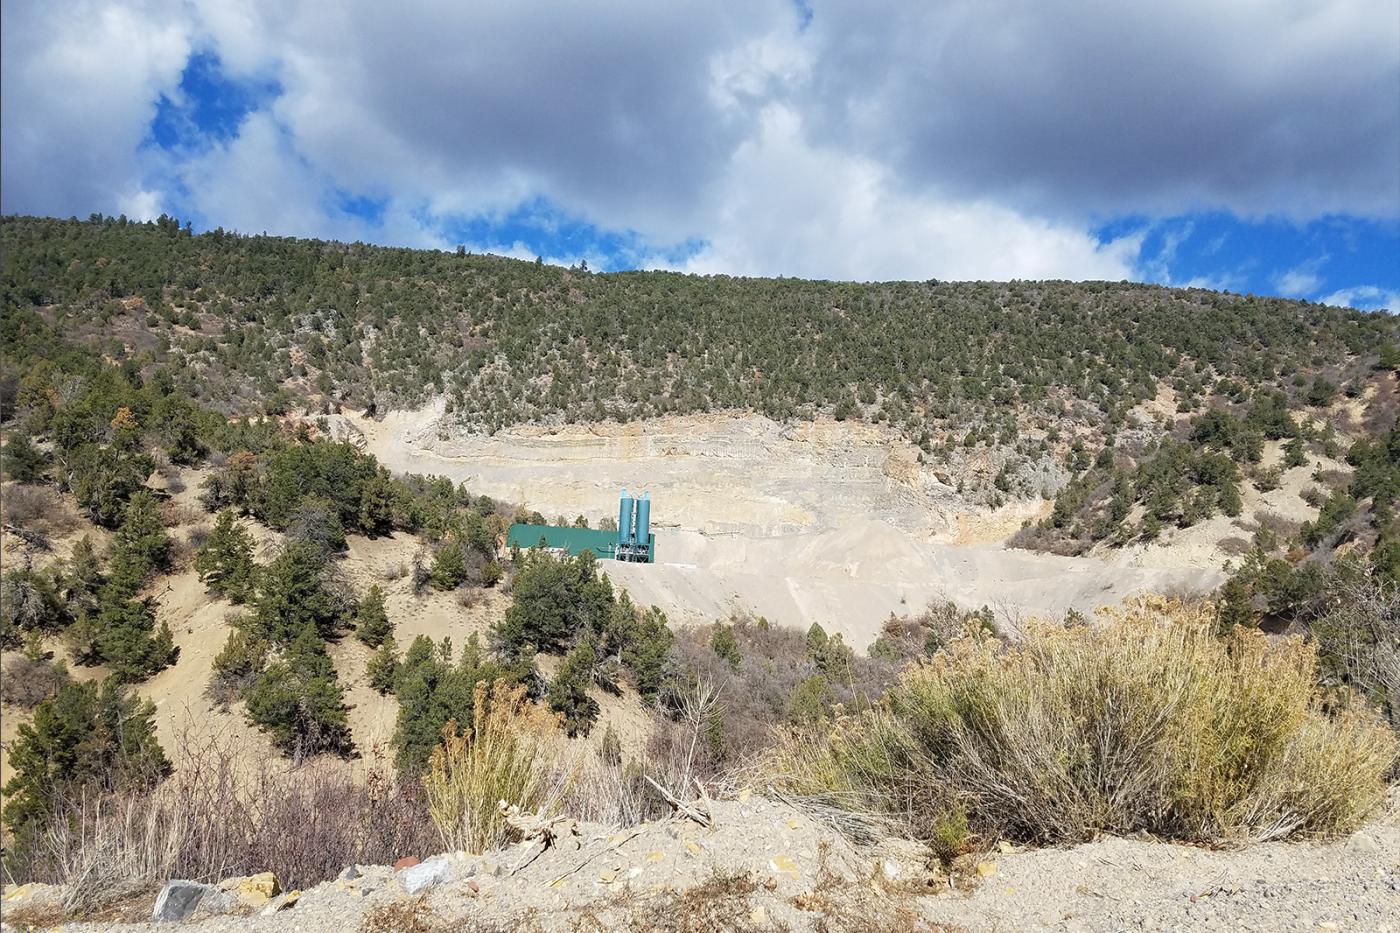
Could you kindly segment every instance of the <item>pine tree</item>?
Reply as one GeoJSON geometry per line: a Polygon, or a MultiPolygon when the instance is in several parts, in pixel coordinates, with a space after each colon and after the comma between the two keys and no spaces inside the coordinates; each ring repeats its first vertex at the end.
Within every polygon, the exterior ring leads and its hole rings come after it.
{"type": "Polygon", "coordinates": [[[256,567],[253,556],[253,541],[248,531],[238,524],[232,509],[224,509],[217,517],[214,528],[206,542],[196,552],[194,567],[210,592],[226,597],[236,604],[242,603],[252,595],[255,581],[256,567]]]}
{"type": "Polygon", "coordinates": [[[14,851],[23,852],[36,843],[60,799],[75,797],[82,789],[119,790],[148,785],[168,773],[171,768],[156,738],[153,720],[155,709],[149,701],[135,697],[112,678],[102,682],[70,682],[61,687],[57,695],[37,706],[32,723],[20,725],[9,756],[14,775],[5,785],[4,821],[14,834],[14,851]]]}
{"type": "Polygon", "coordinates": [[[362,490],[358,513],[358,526],[368,535],[373,536],[392,533],[395,516],[396,492],[394,483],[387,470],[381,469],[366,482],[362,490]]]}
{"type": "Polygon", "coordinates": [[[386,638],[379,646],[377,651],[370,657],[366,665],[366,673],[370,686],[383,696],[393,692],[395,683],[398,677],[400,663],[395,641],[386,638]]]}
{"type": "Polygon", "coordinates": [[[178,655],[169,626],[164,622],[156,625],[152,600],[137,600],[124,598],[110,586],[105,591],[102,605],[97,617],[96,650],[102,661],[108,665],[117,680],[127,683],[143,680],[174,663],[178,655]]]}
{"type": "Polygon", "coordinates": [[[277,558],[258,575],[257,594],[249,620],[258,636],[276,644],[289,644],[309,625],[324,639],[335,635],[341,622],[338,604],[324,585],[322,577],[326,561],[324,555],[314,544],[294,541],[287,544],[277,558]]]}
{"type": "Polygon", "coordinates": [[[377,648],[393,635],[394,627],[386,614],[384,593],[378,585],[372,585],[358,607],[356,618],[356,636],[366,645],[377,648]]]}
{"type": "Polygon", "coordinates": [[[324,642],[313,624],[306,623],[291,641],[282,658],[272,664],[247,687],[244,696],[249,722],[270,734],[275,745],[285,753],[300,759],[326,751],[347,754],[353,749],[343,691],[337,680],[334,667],[325,650],[324,642]]]}
{"type": "Polygon", "coordinates": [[[454,537],[448,539],[436,553],[431,570],[431,577],[434,587],[444,590],[456,589],[467,579],[467,570],[464,551],[459,540],[454,537]]]}
{"type": "Polygon", "coordinates": [[[133,596],[150,575],[168,566],[171,543],[159,514],[156,499],[152,493],[143,489],[133,494],[125,507],[124,519],[114,538],[110,574],[112,584],[127,596],[133,596]]]}
{"type": "Polygon", "coordinates": [[[587,734],[596,718],[599,708],[587,693],[597,660],[594,645],[590,639],[584,639],[569,652],[548,689],[548,703],[551,709],[563,715],[565,731],[571,736],[587,734]]]}

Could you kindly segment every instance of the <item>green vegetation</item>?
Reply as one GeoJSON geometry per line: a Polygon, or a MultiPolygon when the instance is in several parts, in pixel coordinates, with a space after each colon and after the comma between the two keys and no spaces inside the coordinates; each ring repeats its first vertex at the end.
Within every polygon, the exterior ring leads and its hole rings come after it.
{"type": "MultiPolygon", "coordinates": [[[[282,412],[296,396],[322,404],[407,405],[445,391],[456,418],[487,430],[525,421],[627,419],[665,414],[745,408],[783,419],[824,413],[890,424],[929,450],[975,431],[977,443],[992,442],[1029,414],[1057,417],[1072,408],[1110,427],[1166,382],[1189,404],[1199,404],[1221,383],[1282,386],[1318,359],[1334,364],[1395,342],[1395,320],[1293,301],[1115,283],[846,283],[689,276],[658,272],[601,275],[493,257],[225,234],[188,235],[177,224],[133,224],[103,217],[83,222],[8,217],[0,228],[6,306],[39,309],[64,330],[101,342],[117,331],[139,334],[139,352],[167,364],[181,395],[227,412],[282,412]]],[[[1327,394],[1315,381],[1289,390],[1316,401],[1327,394]]]]}
{"type": "Polygon", "coordinates": [[[1153,598],[1131,604],[1096,626],[1034,625],[1010,647],[982,634],[956,640],[928,664],[908,669],[878,709],[784,744],[772,764],[790,791],[907,821],[912,832],[947,844],[950,824],[965,817],[975,833],[1000,833],[1041,843],[1062,843],[1145,830],[1157,835],[1199,842],[1274,838],[1349,831],[1381,800],[1396,752],[1396,736],[1368,709],[1319,693],[1314,649],[1296,637],[1274,646],[1258,631],[1239,630],[1217,638],[1212,609],[1153,598]]]}
{"type": "Polygon", "coordinates": [[[6,854],[21,860],[41,841],[39,836],[54,813],[84,793],[129,789],[154,782],[169,772],[169,765],[157,741],[153,725],[154,705],[131,695],[112,678],[100,683],[67,683],[35,709],[33,722],[20,726],[9,756],[15,775],[5,784],[4,824],[14,835],[14,851],[6,854]]]}

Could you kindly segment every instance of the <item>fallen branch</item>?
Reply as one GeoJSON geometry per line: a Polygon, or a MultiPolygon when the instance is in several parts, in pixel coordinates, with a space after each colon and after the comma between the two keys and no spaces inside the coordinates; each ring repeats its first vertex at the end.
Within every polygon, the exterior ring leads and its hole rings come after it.
{"type": "MultiPolygon", "coordinates": [[[[707,828],[712,828],[714,824],[713,818],[710,812],[709,800],[702,785],[701,789],[703,810],[697,809],[694,805],[682,801],[649,776],[645,776],[645,780],[652,785],[678,814],[690,819],[707,828]]],[[[696,785],[701,784],[696,778],[696,785]]]]}

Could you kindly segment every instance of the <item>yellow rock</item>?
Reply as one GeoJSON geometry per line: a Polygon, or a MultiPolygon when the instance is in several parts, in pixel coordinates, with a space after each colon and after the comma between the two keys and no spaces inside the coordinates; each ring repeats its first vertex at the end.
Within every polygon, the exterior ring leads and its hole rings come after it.
{"type": "Polygon", "coordinates": [[[800,828],[802,824],[800,819],[796,818],[792,818],[787,821],[787,827],[792,830],[796,830],[800,828]]]}
{"type": "Polygon", "coordinates": [[[29,896],[48,886],[41,883],[34,882],[21,885],[4,894],[3,901],[8,902],[19,900],[29,896]]]}
{"type": "Polygon", "coordinates": [[[750,913],[749,918],[751,922],[757,925],[767,925],[768,919],[766,909],[763,905],[759,905],[750,913]]]}
{"type": "Polygon", "coordinates": [[[746,787],[739,791],[737,798],[739,802],[746,802],[752,797],[752,792],[750,788],[746,787]]]}
{"type": "Polygon", "coordinates": [[[293,907],[298,901],[302,893],[300,890],[293,890],[281,896],[270,903],[261,911],[262,915],[270,915],[293,907]]]}
{"type": "Polygon", "coordinates": [[[793,878],[799,877],[800,873],[794,860],[791,856],[785,854],[781,854],[773,857],[769,862],[770,870],[775,873],[788,875],[793,878]]]}
{"type": "Polygon", "coordinates": [[[246,906],[253,907],[260,907],[266,904],[281,891],[280,886],[274,874],[270,871],[247,877],[239,882],[236,891],[239,901],[246,906]]]}
{"type": "Polygon", "coordinates": [[[664,853],[660,850],[652,850],[646,854],[645,861],[649,863],[657,863],[663,861],[665,857],[664,853]]]}
{"type": "Polygon", "coordinates": [[[997,865],[993,862],[979,862],[976,866],[976,871],[978,875],[984,878],[991,877],[997,873],[997,865]]]}
{"type": "Polygon", "coordinates": [[[697,843],[693,841],[686,841],[685,846],[686,850],[693,856],[697,857],[702,854],[702,847],[697,843]]]}

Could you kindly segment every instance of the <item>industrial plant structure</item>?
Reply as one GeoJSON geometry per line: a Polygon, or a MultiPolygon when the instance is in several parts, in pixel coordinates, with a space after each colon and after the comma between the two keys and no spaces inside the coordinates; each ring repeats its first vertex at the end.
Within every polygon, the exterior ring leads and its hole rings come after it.
{"type": "Polygon", "coordinates": [[[655,534],[650,531],[650,493],[645,493],[639,497],[629,496],[624,488],[620,499],[617,531],[533,524],[514,524],[509,528],[506,544],[508,548],[528,549],[540,547],[575,557],[587,549],[600,559],[613,559],[630,562],[651,563],[655,561],[655,534]]]}

